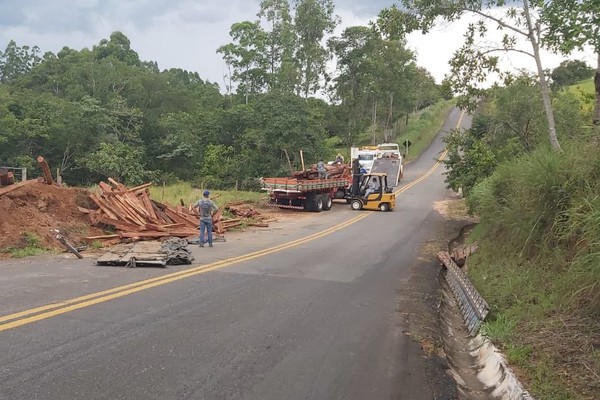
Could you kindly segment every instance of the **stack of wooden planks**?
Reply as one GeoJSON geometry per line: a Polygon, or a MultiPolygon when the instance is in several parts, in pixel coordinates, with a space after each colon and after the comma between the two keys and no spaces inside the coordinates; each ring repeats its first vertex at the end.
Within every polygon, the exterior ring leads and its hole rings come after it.
{"type": "Polygon", "coordinates": [[[117,232],[113,235],[87,237],[88,240],[107,240],[117,242],[123,239],[129,239],[129,241],[152,239],[156,239],[164,237],[187,237],[197,235],[199,222],[198,217],[182,210],[177,210],[150,199],[149,190],[151,183],[129,188],[109,177],[109,184],[101,181],[99,185],[100,191],[89,196],[99,209],[95,210],[79,207],[80,211],[89,214],[92,224],[101,227],[114,227],[117,232]]]}
{"type": "Polygon", "coordinates": [[[225,206],[225,207],[230,213],[237,217],[224,222],[231,224],[235,220],[237,225],[242,225],[242,218],[247,226],[268,227],[268,221],[272,218],[267,216],[263,215],[258,211],[249,206],[243,201],[240,202],[230,203],[225,206]]]}

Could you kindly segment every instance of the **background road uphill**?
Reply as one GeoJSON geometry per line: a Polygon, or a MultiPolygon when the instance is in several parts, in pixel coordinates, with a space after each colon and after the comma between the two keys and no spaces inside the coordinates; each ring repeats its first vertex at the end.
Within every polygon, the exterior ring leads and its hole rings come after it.
{"type": "Polygon", "coordinates": [[[352,399],[455,399],[456,393],[435,346],[437,273],[439,268],[434,255],[445,246],[456,226],[433,206],[448,197],[441,164],[433,170],[443,149],[441,135],[460,124],[470,124],[468,118],[455,109],[449,116],[443,132],[421,157],[407,166],[398,197],[394,212],[353,211],[344,203],[335,203],[330,213],[306,213],[271,224],[267,230],[227,233],[227,242],[216,242],[212,249],[190,246],[196,259],[193,265],[135,269],[93,266],[93,260],[49,256],[3,261],[0,267],[0,399],[352,399]],[[426,173],[427,177],[411,186],[426,173]]]}

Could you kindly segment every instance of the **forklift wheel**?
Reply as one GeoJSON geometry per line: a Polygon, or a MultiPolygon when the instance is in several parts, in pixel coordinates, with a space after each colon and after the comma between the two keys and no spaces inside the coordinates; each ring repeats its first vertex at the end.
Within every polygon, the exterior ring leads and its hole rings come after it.
{"type": "Polygon", "coordinates": [[[379,206],[380,211],[389,211],[390,208],[388,203],[381,203],[379,206]]]}
{"type": "Polygon", "coordinates": [[[354,210],[360,210],[363,208],[363,204],[361,200],[357,199],[351,202],[351,208],[354,210]]]}

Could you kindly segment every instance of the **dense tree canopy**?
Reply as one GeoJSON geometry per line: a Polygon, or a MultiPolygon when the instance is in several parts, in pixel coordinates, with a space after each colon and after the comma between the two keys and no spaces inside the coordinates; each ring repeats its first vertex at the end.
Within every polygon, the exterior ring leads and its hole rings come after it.
{"type": "Polygon", "coordinates": [[[225,95],[221,94],[217,84],[205,81],[196,73],[178,69],[160,70],[156,62],[141,60],[124,33],[115,32],[89,49],[77,50],[65,47],[56,54],[46,52],[42,57],[37,47],[19,46],[12,40],[0,54],[0,165],[35,167],[35,156],[42,154],[53,167],[60,169],[64,181],[71,184],[91,184],[109,176],[131,183],[153,180],[181,179],[205,183],[212,187],[251,186],[252,179],[267,175],[288,173],[286,150],[295,166],[299,166],[298,154],[301,149],[308,164],[335,154],[333,144],[350,145],[369,136],[378,141],[394,138],[397,121],[405,121],[410,113],[440,99],[439,88],[430,74],[415,64],[415,57],[402,40],[386,37],[377,26],[348,28],[339,38],[330,36],[339,22],[331,0],[297,0],[290,6],[287,0],[262,0],[256,20],[233,23],[230,33],[232,41],[218,48],[228,67],[225,95]],[[332,60],[338,63],[334,73],[327,64],[332,60]],[[329,103],[314,96],[333,99],[329,103]]]}

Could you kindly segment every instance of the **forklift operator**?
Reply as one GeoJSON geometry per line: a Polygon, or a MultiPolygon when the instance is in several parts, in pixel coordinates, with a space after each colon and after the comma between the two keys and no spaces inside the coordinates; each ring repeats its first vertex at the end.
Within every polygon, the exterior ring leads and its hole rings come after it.
{"type": "Polygon", "coordinates": [[[367,197],[372,193],[377,193],[380,191],[380,187],[379,180],[375,177],[374,177],[368,182],[368,187],[365,193],[365,197],[367,197]]]}

